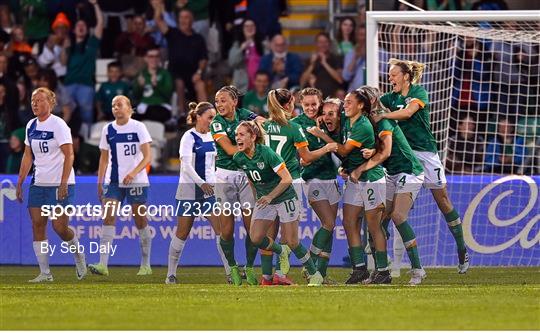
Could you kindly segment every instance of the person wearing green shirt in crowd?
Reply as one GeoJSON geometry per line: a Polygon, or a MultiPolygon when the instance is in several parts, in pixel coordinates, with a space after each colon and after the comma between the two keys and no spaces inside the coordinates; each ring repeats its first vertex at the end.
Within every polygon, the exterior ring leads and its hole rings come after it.
{"type": "MultiPolygon", "coordinates": [[[[426,276],[420,262],[415,234],[411,226],[407,221],[408,214],[422,186],[424,179],[423,167],[416,157],[402,131],[395,120],[380,119],[375,125],[376,131],[380,144],[377,150],[372,149],[364,151],[364,157],[369,158],[368,162],[355,171],[360,172],[372,165],[382,163],[386,170],[386,210],[385,215],[393,220],[400,237],[400,241],[405,244],[412,268],[410,285],[419,285],[426,276]]],[[[380,93],[377,88],[365,86],[359,89],[369,97],[372,104],[370,118],[385,112],[379,100],[380,93]]],[[[377,284],[392,282],[388,270],[381,271],[377,269],[367,282],[377,284]]],[[[375,254],[374,259],[378,267],[378,258],[375,254]]],[[[382,225],[386,229],[387,225],[382,225]]]]}
{"type": "Polygon", "coordinates": [[[257,71],[254,82],[254,90],[249,90],[243,98],[242,104],[243,108],[249,109],[251,111],[259,115],[264,117],[268,117],[267,96],[270,83],[269,73],[262,71],[257,71]]]}
{"type": "Polygon", "coordinates": [[[6,174],[17,174],[19,171],[24,151],[25,127],[14,130],[11,134],[9,142],[10,152],[7,158],[6,167],[6,174]]]}
{"type": "Polygon", "coordinates": [[[392,112],[380,114],[374,117],[377,122],[379,118],[397,121],[415,154],[423,166],[425,175],[424,187],[431,190],[433,197],[444,216],[448,227],[456,242],[458,255],[458,274],[465,274],[469,267],[469,258],[463,235],[461,219],[450,200],[446,187],[445,169],[439,158],[437,144],[431,130],[430,121],[430,105],[427,91],[421,86],[417,84],[421,78],[425,65],[417,62],[394,59],[390,59],[389,80],[393,90],[385,94],[380,98],[382,104],[392,112]]]}
{"type": "Polygon", "coordinates": [[[48,36],[50,23],[46,1],[44,0],[21,0],[21,5],[23,13],[24,21],[23,27],[27,38],[31,46],[36,42],[38,43],[40,52],[48,36]]]}
{"type": "Polygon", "coordinates": [[[136,110],[137,114],[135,118],[138,120],[151,120],[164,123],[171,118],[171,107],[170,103],[173,91],[173,80],[171,74],[165,69],[160,66],[160,49],[156,46],[147,50],[144,60],[145,60],[146,66],[133,82],[133,96],[139,103],[136,110]]]}
{"type": "Polygon", "coordinates": [[[215,96],[215,102],[217,114],[210,126],[212,136],[217,145],[216,170],[217,182],[215,192],[217,203],[221,207],[220,223],[221,231],[220,244],[231,269],[231,277],[233,285],[242,285],[242,279],[234,255],[234,226],[235,216],[230,212],[236,208],[236,212],[240,211],[248,235],[245,239],[246,255],[246,277],[248,284],[253,285],[258,284],[253,267],[257,252],[257,248],[252,244],[249,234],[251,223],[251,215],[255,202],[252,190],[248,184],[245,174],[233,160],[233,156],[237,151],[235,131],[239,123],[244,120],[256,120],[262,123],[265,119],[246,109],[237,108],[239,96],[237,88],[233,86],[225,86],[218,90],[215,96]]]}
{"type": "MultiPolygon", "coordinates": [[[[305,182],[304,190],[309,203],[315,213],[321,222],[321,226],[315,234],[310,248],[311,256],[316,263],[318,269],[324,278],[326,284],[333,284],[333,281],[327,277],[327,268],[331,253],[333,241],[333,233],[338,210],[338,205],[341,198],[340,190],[336,179],[337,175],[337,167],[333,162],[331,154],[325,154],[318,159],[311,161],[305,161],[302,157],[302,162],[304,166],[302,173],[302,178],[305,182]]],[[[304,88],[300,93],[300,102],[304,112],[290,121],[300,125],[306,136],[308,143],[308,150],[315,152],[325,148],[327,143],[312,134],[307,130],[318,126],[319,111],[322,101],[322,95],[321,91],[315,88],[304,88]]],[[[332,151],[334,147],[330,146],[332,151]]]]}
{"type": "Polygon", "coordinates": [[[97,22],[92,35],[89,35],[89,29],[86,22],[80,18],[74,25],[74,44],[67,39],[66,43],[70,44],[67,53],[64,47],[61,57],[61,62],[67,65],[67,70],[64,82],[66,89],[72,98],[77,104],[83,124],[87,127],[83,132],[87,130],[88,134],[93,121],[95,88],[94,86],[97,54],[99,49],[100,41],[103,35],[104,21],[101,10],[96,0],[87,0],[93,5],[97,22]]]}
{"type": "Polygon", "coordinates": [[[122,67],[120,63],[115,60],[107,65],[107,73],[108,81],[102,83],[97,93],[96,100],[96,104],[98,113],[97,120],[113,120],[114,118],[111,107],[113,98],[118,95],[130,96],[131,88],[129,84],[121,79],[122,75],[122,67]]]}
{"type": "MultiPolygon", "coordinates": [[[[371,108],[370,100],[363,91],[355,90],[346,95],[344,105],[346,119],[343,130],[343,144],[338,145],[338,154],[344,158],[340,173],[343,177],[347,177],[343,198],[343,224],[347,237],[349,248],[349,253],[353,270],[345,284],[356,284],[364,282],[369,276],[364,257],[364,252],[360,236],[360,218],[364,212],[369,232],[373,238],[376,251],[377,263],[377,270],[388,273],[388,266],[386,250],[386,240],[380,225],[383,216],[386,191],[386,184],[384,170],[379,164],[371,164],[363,155],[363,150],[375,148],[375,136],[373,127],[367,116],[371,108]],[[359,166],[364,168],[362,172],[358,171],[359,166]]],[[[311,134],[315,135],[328,142],[335,142],[332,138],[323,131],[316,127],[308,130],[311,134]]]]}
{"type": "MultiPolygon", "coordinates": [[[[309,273],[309,285],[318,286],[322,284],[323,278],[316,268],[307,250],[299,241],[298,233],[299,213],[301,207],[295,191],[292,185],[292,178],[283,159],[269,147],[264,144],[264,130],[256,123],[252,121],[242,121],[236,129],[236,139],[238,150],[233,157],[234,162],[246,173],[250,183],[254,190],[257,201],[253,213],[254,222],[249,232],[252,243],[262,250],[264,254],[271,257],[272,253],[280,254],[280,267],[285,271],[289,270],[288,254],[292,251],[309,273]],[[277,217],[281,223],[282,237],[286,245],[277,245],[267,234],[277,217]]],[[[271,271],[272,261],[262,261],[264,272],[271,271]]],[[[272,285],[271,281],[263,279],[260,285],[272,285]]]]}
{"type": "MultiPolygon", "coordinates": [[[[308,149],[308,142],[303,130],[299,124],[289,120],[293,113],[295,102],[293,95],[289,90],[280,88],[269,91],[268,97],[268,107],[270,118],[262,125],[265,132],[265,143],[284,160],[293,180],[293,186],[300,203],[302,203],[303,194],[302,187],[304,182],[301,176],[302,169],[298,157],[306,163],[310,163],[315,161],[330,152],[337,150],[337,144],[327,144],[313,152],[308,149]]],[[[285,276],[288,272],[279,267],[276,267],[276,272],[272,280],[271,264],[270,266],[263,266],[269,270],[263,270],[263,279],[265,283],[281,285],[289,285],[293,282],[285,276]]],[[[269,261],[271,263],[272,257],[261,253],[261,262],[269,261]]],[[[277,234],[279,224],[277,224],[270,236],[275,239],[277,234]]]]}

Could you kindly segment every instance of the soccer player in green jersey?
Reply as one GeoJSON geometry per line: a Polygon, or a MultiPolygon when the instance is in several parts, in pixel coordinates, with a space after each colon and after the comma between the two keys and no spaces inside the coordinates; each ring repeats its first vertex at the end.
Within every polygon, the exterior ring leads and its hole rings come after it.
{"type": "MultiPolygon", "coordinates": [[[[332,160],[331,154],[325,154],[324,156],[304,166],[302,173],[302,177],[305,182],[304,190],[309,203],[321,222],[321,227],[315,234],[310,248],[311,256],[316,263],[318,269],[325,279],[325,284],[331,284],[332,282],[327,276],[327,267],[331,254],[333,239],[333,234],[338,208],[338,204],[341,198],[340,190],[336,179],[337,175],[337,167],[332,160]]],[[[302,127],[308,141],[308,150],[315,151],[325,146],[326,142],[308,132],[309,129],[318,127],[318,119],[320,116],[320,108],[322,101],[322,93],[317,88],[304,88],[300,93],[300,100],[303,110],[302,114],[292,119],[291,122],[298,124],[302,127]]]]}
{"type": "Polygon", "coordinates": [[[233,160],[246,174],[255,191],[257,202],[253,212],[254,221],[250,230],[250,236],[254,244],[261,249],[269,260],[262,260],[261,264],[264,278],[261,282],[262,285],[271,285],[272,259],[272,252],[280,254],[282,269],[289,270],[283,264],[288,262],[288,256],[291,250],[300,261],[310,274],[309,285],[317,286],[322,284],[323,278],[316,268],[307,250],[299,243],[298,232],[298,222],[300,206],[296,193],[292,185],[292,178],[282,158],[269,147],[263,144],[264,140],[264,130],[256,123],[252,121],[242,121],[236,129],[236,139],[238,150],[234,155],[233,160]],[[281,224],[281,236],[287,245],[277,245],[267,234],[271,226],[278,217],[281,224]]]}
{"type": "MultiPolygon", "coordinates": [[[[423,168],[410,146],[401,129],[395,120],[381,119],[374,125],[380,142],[376,154],[374,149],[364,150],[364,158],[370,158],[368,162],[362,165],[351,174],[354,178],[373,165],[382,164],[386,170],[386,210],[385,215],[392,219],[406,248],[412,267],[410,285],[419,285],[426,275],[420,263],[415,234],[411,226],[407,221],[408,215],[414,201],[424,182],[423,168]]],[[[382,113],[384,109],[379,101],[380,94],[377,88],[365,86],[359,89],[362,93],[369,97],[372,106],[371,111],[371,119],[375,115],[382,113]]],[[[370,279],[370,284],[391,283],[391,278],[387,269],[383,271],[378,269],[370,279]]],[[[374,256],[377,266],[379,257],[374,256]]]]}
{"type": "Polygon", "coordinates": [[[425,65],[420,63],[395,59],[390,59],[389,80],[393,87],[392,92],[385,93],[381,98],[382,104],[393,112],[378,115],[376,119],[380,118],[396,120],[403,132],[415,154],[422,164],[424,169],[425,175],[424,187],[431,190],[433,197],[444,216],[448,226],[456,242],[458,255],[458,273],[462,274],[466,273],[469,267],[469,258],[464,240],[460,216],[453,206],[446,189],[446,179],[443,165],[439,159],[437,145],[431,130],[429,117],[430,105],[427,91],[417,83],[420,79],[425,65]]]}
{"type": "Polygon", "coordinates": [[[251,211],[254,206],[253,192],[249,186],[245,174],[234,162],[232,157],[237,151],[235,136],[235,129],[242,120],[251,120],[264,121],[265,119],[245,109],[237,109],[239,94],[237,89],[233,86],[224,86],[216,93],[215,100],[216,109],[218,113],[212,122],[210,128],[212,136],[217,145],[216,174],[217,181],[215,192],[217,200],[221,210],[220,221],[221,234],[220,243],[223,251],[231,268],[231,278],[234,285],[241,285],[242,281],[234,255],[234,223],[235,217],[233,213],[240,211],[233,209],[240,206],[242,212],[244,225],[248,233],[245,240],[246,254],[246,277],[249,285],[258,285],[253,268],[253,264],[258,250],[252,243],[249,237],[249,230],[251,222],[251,211]]]}
{"type": "MultiPolygon", "coordinates": [[[[344,106],[346,119],[343,131],[344,135],[343,144],[338,144],[338,152],[344,159],[340,174],[348,176],[343,197],[344,204],[343,211],[343,223],[349,246],[349,253],[353,270],[345,284],[359,284],[370,277],[366,266],[363,247],[361,243],[359,219],[364,211],[368,229],[373,238],[376,251],[378,270],[383,271],[387,270],[386,240],[380,225],[384,210],[384,202],[386,193],[385,176],[383,169],[380,165],[369,164],[360,175],[354,170],[369,161],[363,157],[363,149],[375,149],[375,136],[373,127],[367,116],[371,109],[370,100],[364,92],[356,90],[346,95],[344,106]]],[[[320,137],[327,142],[333,142],[332,138],[319,129],[310,129],[309,132],[320,137]]]]}
{"type": "MultiPolygon", "coordinates": [[[[270,91],[268,95],[268,109],[270,117],[263,125],[265,132],[265,139],[266,145],[270,147],[279,155],[283,158],[293,180],[293,187],[301,204],[303,195],[302,186],[303,181],[301,175],[302,168],[298,159],[297,155],[306,163],[311,163],[328,153],[337,150],[337,144],[333,143],[324,145],[320,148],[311,152],[308,147],[308,142],[303,130],[299,124],[289,121],[294,109],[294,98],[291,92],[286,89],[276,89],[270,91]]],[[[274,284],[291,284],[291,281],[285,276],[286,272],[280,269],[276,269],[273,281],[274,284]]],[[[277,235],[277,227],[275,232],[271,235],[274,239],[277,235]]]]}

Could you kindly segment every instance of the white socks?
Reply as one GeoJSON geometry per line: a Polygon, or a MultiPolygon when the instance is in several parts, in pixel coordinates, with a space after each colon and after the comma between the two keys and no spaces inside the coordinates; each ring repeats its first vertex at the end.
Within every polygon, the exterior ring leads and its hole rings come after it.
{"type": "Polygon", "coordinates": [[[33,248],[40,268],[40,272],[43,274],[50,274],[49,264],[48,257],[49,255],[48,250],[49,252],[48,240],[44,240],[42,241],[33,241],[33,248]]]}
{"type": "MultiPolygon", "coordinates": [[[[102,228],[102,234],[100,242],[100,248],[104,248],[104,247],[108,250],[110,249],[113,243],[114,238],[115,234],[115,226],[113,225],[103,225],[102,228]]],[[[100,253],[100,264],[105,266],[106,268],[108,265],[109,255],[108,251],[104,253],[100,253]]]]}
{"type": "Polygon", "coordinates": [[[401,268],[402,260],[406,249],[402,239],[399,233],[395,227],[394,225],[393,253],[392,269],[397,270],[401,268]]]}
{"type": "Polygon", "coordinates": [[[224,253],[220,244],[220,235],[216,235],[215,242],[216,240],[216,246],[225,270],[225,272],[227,276],[231,274],[231,269],[226,258],[224,253]]]}
{"type": "Polygon", "coordinates": [[[141,266],[150,266],[150,259],[151,247],[152,239],[150,231],[150,228],[147,226],[139,230],[140,243],[141,251],[141,266]]]}
{"type": "Polygon", "coordinates": [[[79,246],[79,242],[77,237],[74,233],[74,237],[72,238],[73,239],[65,242],[68,244],[69,248],[73,248],[73,244],[75,246],[76,252],[73,253],[74,257],[76,263],[80,263],[84,258],[84,253],[82,253],[78,252],[79,246]]]}
{"type": "Polygon", "coordinates": [[[185,245],[185,241],[180,239],[176,235],[172,235],[172,236],[169,248],[168,263],[168,270],[167,277],[172,275],[176,276],[176,272],[178,264],[179,259],[181,255],[185,245]]]}

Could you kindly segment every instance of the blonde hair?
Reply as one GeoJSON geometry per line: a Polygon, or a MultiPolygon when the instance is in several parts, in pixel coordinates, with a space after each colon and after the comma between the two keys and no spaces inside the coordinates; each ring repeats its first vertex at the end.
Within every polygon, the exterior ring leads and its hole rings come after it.
{"type": "Polygon", "coordinates": [[[288,125],[288,119],[292,116],[289,110],[287,110],[283,107],[290,101],[291,101],[292,95],[290,91],[286,89],[274,89],[269,92],[268,97],[267,103],[269,114],[270,115],[269,119],[277,123],[282,126],[288,125]]]}
{"type": "Polygon", "coordinates": [[[323,97],[322,93],[319,89],[311,87],[306,87],[300,91],[300,101],[302,101],[305,96],[309,96],[314,95],[318,97],[320,103],[322,104],[323,97]]]}
{"type": "Polygon", "coordinates": [[[400,60],[395,58],[391,58],[388,63],[392,66],[399,66],[403,74],[409,74],[409,79],[410,83],[415,84],[419,82],[424,70],[426,65],[422,63],[414,61],[400,60]]]}
{"type": "Polygon", "coordinates": [[[255,142],[257,144],[264,144],[264,137],[265,133],[263,128],[262,127],[258,122],[254,121],[241,121],[238,125],[236,130],[237,132],[239,127],[245,127],[250,133],[252,135],[256,137],[255,142]]]}
{"type": "Polygon", "coordinates": [[[371,104],[371,111],[378,111],[378,113],[383,113],[387,111],[387,110],[383,105],[380,100],[381,95],[382,95],[379,89],[375,87],[369,86],[366,85],[361,87],[365,92],[370,99],[370,103],[375,98],[375,102],[371,104]]]}
{"type": "Polygon", "coordinates": [[[32,96],[36,95],[34,94],[42,93],[46,95],[47,97],[47,99],[51,108],[51,110],[55,108],[57,104],[56,98],[56,94],[51,90],[45,87],[39,87],[32,92],[32,96]]]}
{"type": "Polygon", "coordinates": [[[322,107],[324,107],[326,105],[333,105],[337,107],[339,111],[339,109],[341,105],[341,100],[337,98],[333,98],[327,97],[322,103],[322,107]]]}
{"type": "Polygon", "coordinates": [[[201,102],[197,104],[196,102],[190,102],[188,106],[190,111],[189,112],[187,117],[186,122],[188,125],[193,126],[196,124],[197,116],[202,116],[205,112],[209,110],[214,109],[214,105],[208,102],[201,102]]]}
{"type": "Polygon", "coordinates": [[[118,98],[118,99],[122,99],[127,103],[128,107],[131,111],[132,114],[134,111],[130,100],[127,96],[123,95],[116,95],[113,99],[113,101],[118,98]]]}

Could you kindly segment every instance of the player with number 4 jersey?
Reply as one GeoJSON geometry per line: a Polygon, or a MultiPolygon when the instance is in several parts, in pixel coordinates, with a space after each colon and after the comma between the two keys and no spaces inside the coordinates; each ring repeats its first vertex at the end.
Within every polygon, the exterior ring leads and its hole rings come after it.
{"type": "Polygon", "coordinates": [[[147,194],[149,183],[146,169],[151,160],[151,153],[150,148],[151,138],[144,124],[131,118],[133,111],[130,101],[126,96],[118,95],[112,100],[112,111],[115,121],[108,124],[103,128],[100,146],[101,153],[98,174],[98,196],[103,205],[104,218],[100,243],[100,248],[108,249],[100,254],[100,263],[89,265],[90,271],[95,274],[108,276],[109,249],[111,249],[115,234],[116,208],[125,201],[131,206],[133,217],[139,233],[141,252],[141,263],[138,275],[151,275],[150,256],[152,236],[147,222],[145,204],[147,200],[147,194]]]}
{"type": "Polygon", "coordinates": [[[444,167],[438,155],[437,144],[431,131],[429,115],[430,105],[427,91],[417,83],[421,78],[425,65],[417,62],[394,59],[390,59],[389,80],[392,85],[392,91],[385,94],[380,99],[382,104],[392,112],[379,115],[378,117],[397,121],[415,154],[423,166],[425,174],[424,186],[432,192],[433,197],[444,216],[448,227],[454,238],[457,246],[458,260],[458,273],[462,274],[466,273],[469,267],[469,258],[464,239],[460,216],[453,206],[447,193],[444,167]]]}

